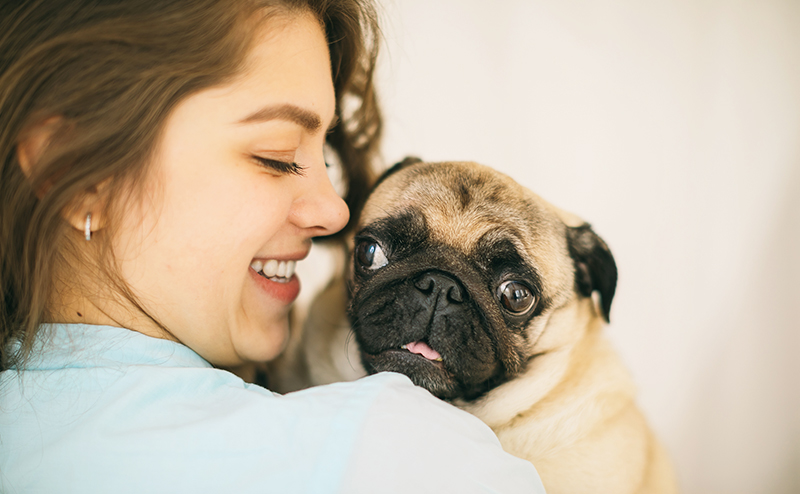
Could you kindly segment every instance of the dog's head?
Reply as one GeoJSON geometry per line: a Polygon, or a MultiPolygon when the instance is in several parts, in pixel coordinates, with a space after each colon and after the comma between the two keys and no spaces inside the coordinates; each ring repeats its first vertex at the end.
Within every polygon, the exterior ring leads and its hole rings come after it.
{"type": "Polygon", "coordinates": [[[427,163],[407,159],[384,174],[363,209],[355,242],[352,271],[352,293],[349,314],[365,367],[369,372],[394,371],[402,373],[440,398],[472,400],[520,374],[536,352],[536,342],[546,331],[551,314],[578,299],[586,299],[599,292],[599,303],[591,318],[608,317],[617,277],[615,262],[604,242],[584,222],[555,208],[508,177],[489,168],[472,163],[427,163]]]}

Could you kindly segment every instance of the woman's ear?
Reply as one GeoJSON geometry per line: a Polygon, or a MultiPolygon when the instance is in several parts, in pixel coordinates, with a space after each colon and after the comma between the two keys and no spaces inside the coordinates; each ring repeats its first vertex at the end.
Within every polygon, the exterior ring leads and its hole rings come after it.
{"type": "Polygon", "coordinates": [[[95,186],[76,197],[68,207],[62,213],[62,217],[77,231],[88,240],[97,232],[101,230],[105,227],[107,221],[106,212],[107,194],[105,193],[106,187],[110,180],[109,178],[97,186],[95,186]]]}
{"type": "MultiPolygon", "coordinates": [[[[55,116],[44,120],[30,127],[23,132],[17,143],[16,152],[19,165],[24,175],[31,181],[37,166],[51,144],[56,133],[63,128],[64,120],[62,116],[55,116]]],[[[78,196],[62,214],[65,220],[77,230],[84,235],[88,222],[92,233],[102,229],[106,220],[104,216],[106,199],[104,191],[109,180],[93,187],[78,196]],[[87,216],[91,214],[90,221],[87,222],[87,216]]],[[[37,197],[42,198],[52,186],[52,181],[48,179],[36,188],[37,197]]]]}
{"type": "MultiPolygon", "coordinates": [[[[60,129],[63,122],[63,118],[59,116],[54,116],[40,122],[25,130],[21,135],[16,146],[16,152],[19,164],[22,171],[25,176],[31,179],[36,166],[44,154],[45,151],[50,144],[56,131],[60,129]]],[[[37,196],[41,197],[47,190],[47,185],[41,190],[37,190],[37,196]]]]}

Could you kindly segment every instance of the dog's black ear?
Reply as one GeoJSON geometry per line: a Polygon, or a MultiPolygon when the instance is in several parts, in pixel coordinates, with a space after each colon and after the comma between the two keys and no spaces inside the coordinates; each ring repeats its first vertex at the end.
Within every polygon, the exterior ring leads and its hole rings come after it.
{"type": "Polygon", "coordinates": [[[383,173],[377,180],[374,185],[373,188],[377,187],[380,183],[393,174],[411,165],[422,162],[423,160],[417,157],[412,156],[408,156],[385,171],[383,173]]]}
{"type": "Polygon", "coordinates": [[[600,294],[600,303],[605,321],[610,321],[609,314],[616,287],[618,273],[614,259],[606,243],[594,232],[588,223],[580,226],[567,228],[567,237],[570,255],[573,260],[575,268],[575,281],[578,292],[585,296],[590,297],[595,290],[600,294]]]}

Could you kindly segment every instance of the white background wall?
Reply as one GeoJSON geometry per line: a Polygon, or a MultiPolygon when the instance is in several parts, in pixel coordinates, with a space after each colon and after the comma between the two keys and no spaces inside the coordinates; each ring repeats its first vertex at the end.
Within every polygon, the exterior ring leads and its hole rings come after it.
{"type": "Polygon", "coordinates": [[[800,493],[800,203],[800,1],[794,0],[383,0],[382,15],[385,43],[379,80],[386,121],[384,156],[389,164],[410,153],[428,160],[474,160],[504,171],[551,202],[587,218],[610,245],[619,265],[620,280],[608,332],[639,384],[641,405],[672,453],[685,494],[800,493]]]}

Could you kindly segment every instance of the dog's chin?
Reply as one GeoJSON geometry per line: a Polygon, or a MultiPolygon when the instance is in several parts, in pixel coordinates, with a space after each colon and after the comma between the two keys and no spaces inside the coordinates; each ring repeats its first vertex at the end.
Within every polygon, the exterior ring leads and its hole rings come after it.
{"type": "Polygon", "coordinates": [[[435,396],[441,399],[452,399],[458,397],[460,393],[459,387],[454,375],[447,370],[442,361],[430,360],[421,355],[413,353],[403,349],[389,349],[376,354],[370,354],[362,351],[362,361],[366,370],[371,374],[387,371],[401,373],[409,377],[414,384],[426,389],[435,396]]]}

